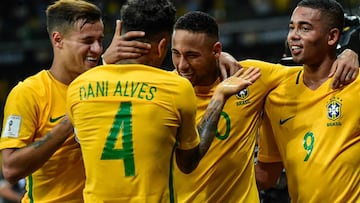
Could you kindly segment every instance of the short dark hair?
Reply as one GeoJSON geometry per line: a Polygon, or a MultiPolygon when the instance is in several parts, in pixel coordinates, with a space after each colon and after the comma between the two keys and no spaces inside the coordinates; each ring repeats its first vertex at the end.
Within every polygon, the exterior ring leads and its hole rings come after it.
{"type": "Polygon", "coordinates": [[[344,24],[344,12],[342,7],[341,4],[334,0],[301,0],[297,5],[297,6],[302,7],[306,7],[314,9],[321,10],[320,11],[324,17],[325,15],[326,22],[328,26],[328,28],[332,29],[333,28],[337,28],[341,31],[343,30],[344,24]]]}
{"type": "Polygon", "coordinates": [[[49,34],[55,30],[56,30],[65,34],[68,31],[74,28],[74,24],[78,21],[82,20],[83,24],[90,23],[94,23],[98,21],[102,21],[102,13],[100,9],[95,5],[86,1],[82,0],[58,0],[51,5],[47,7],[46,11],[47,21],[47,29],[49,34]]]}
{"type": "Polygon", "coordinates": [[[190,11],[182,16],[178,19],[174,26],[174,30],[184,30],[196,33],[204,33],[211,37],[214,37],[217,41],[219,38],[219,30],[218,25],[215,18],[206,13],[199,11],[190,11]]]}
{"type": "Polygon", "coordinates": [[[162,33],[171,36],[172,31],[176,16],[176,10],[173,4],[168,0],[128,0],[126,4],[121,8],[122,30],[123,33],[130,31],[143,31],[146,33],[144,38],[149,40],[158,39],[162,33]]]}

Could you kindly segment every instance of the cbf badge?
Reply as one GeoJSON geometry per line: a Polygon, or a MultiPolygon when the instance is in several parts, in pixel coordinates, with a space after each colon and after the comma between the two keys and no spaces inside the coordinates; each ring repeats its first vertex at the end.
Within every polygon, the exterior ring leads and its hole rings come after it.
{"type": "Polygon", "coordinates": [[[243,100],[247,98],[249,94],[248,88],[246,88],[237,93],[236,97],[237,95],[237,99],[238,98],[243,100]]]}
{"type": "Polygon", "coordinates": [[[236,106],[245,105],[250,103],[250,101],[246,98],[249,96],[249,92],[248,88],[246,88],[242,90],[237,93],[236,96],[238,100],[236,103],[236,106]]]}
{"type": "Polygon", "coordinates": [[[327,116],[330,120],[334,121],[338,119],[341,115],[342,109],[342,100],[340,98],[334,97],[332,98],[331,98],[326,107],[327,107],[327,116]]]}

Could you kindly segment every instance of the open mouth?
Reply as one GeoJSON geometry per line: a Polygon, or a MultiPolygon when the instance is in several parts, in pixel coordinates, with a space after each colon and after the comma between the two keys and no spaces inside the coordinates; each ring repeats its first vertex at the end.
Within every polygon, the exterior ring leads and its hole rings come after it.
{"type": "Polygon", "coordinates": [[[289,46],[291,47],[291,51],[293,55],[297,55],[298,54],[302,51],[302,47],[301,47],[297,45],[291,45],[293,46],[289,46]]]}
{"type": "Polygon", "coordinates": [[[98,60],[100,60],[96,57],[86,57],[86,62],[90,64],[92,65],[90,66],[94,66],[98,65],[98,60]]]}

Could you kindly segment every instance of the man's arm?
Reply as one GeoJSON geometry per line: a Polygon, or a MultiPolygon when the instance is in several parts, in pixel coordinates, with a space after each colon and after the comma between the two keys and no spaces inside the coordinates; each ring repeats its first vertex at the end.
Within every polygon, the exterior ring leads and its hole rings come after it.
{"type": "MultiPolygon", "coordinates": [[[[114,35],[111,43],[102,56],[103,64],[114,64],[121,60],[126,59],[132,59],[137,58],[146,53],[150,50],[151,46],[149,43],[144,43],[133,39],[144,37],[146,33],[142,31],[131,31],[121,36],[121,21],[117,19],[116,23],[116,27],[114,35]]],[[[242,68],[238,62],[233,56],[226,52],[221,52],[219,59],[219,67],[222,79],[225,79],[233,75],[242,68]]]]}
{"type": "Polygon", "coordinates": [[[73,132],[73,127],[70,121],[66,115],[60,123],[56,126],[46,135],[41,139],[23,148],[16,149],[14,148],[2,149],[2,166],[3,174],[6,180],[10,182],[11,184],[15,184],[18,180],[27,176],[41,167],[65,141],[73,132]]]}
{"type": "Polygon", "coordinates": [[[235,74],[238,70],[242,69],[242,67],[238,61],[230,54],[226,52],[222,52],[220,53],[219,62],[219,67],[221,75],[221,79],[223,80],[235,74]]]}
{"type": "Polygon", "coordinates": [[[9,200],[13,202],[18,202],[20,203],[23,196],[23,194],[13,189],[11,184],[7,181],[5,179],[1,179],[3,180],[0,180],[0,197],[5,198],[3,199],[9,200]]]}
{"type": "Polygon", "coordinates": [[[257,184],[258,190],[263,190],[268,189],[276,185],[277,182],[280,176],[283,169],[283,165],[282,162],[265,163],[265,162],[258,161],[256,165],[255,166],[256,182],[257,184]]]}
{"type": "Polygon", "coordinates": [[[243,89],[254,83],[261,75],[260,69],[256,68],[250,68],[245,71],[244,70],[240,70],[227,79],[223,81],[217,86],[203,117],[198,126],[198,130],[201,138],[200,147],[200,157],[204,156],[210,146],[212,140],[207,139],[210,134],[212,138],[216,135],[217,126],[222,110],[228,98],[233,95],[237,93],[243,89]]]}
{"type": "Polygon", "coordinates": [[[259,68],[250,68],[245,71],[244,70],[240,70],[234,74],[234,75],[220,83],[216,88],[213,96],[207,108],[203,117],[198,126],[198,131],[200,135],[200,144],[196,148],[189,150],[185,150],[177,149],[176,153],[177,161],[180,169],[185,173],[189,173],[195,169],[201,159],[206,153],[211,145],[212,141],[216,134],[217,125],[223,108],[227,99],[232,95],[247,87],[255,82],[261,75],[259,68]]]}

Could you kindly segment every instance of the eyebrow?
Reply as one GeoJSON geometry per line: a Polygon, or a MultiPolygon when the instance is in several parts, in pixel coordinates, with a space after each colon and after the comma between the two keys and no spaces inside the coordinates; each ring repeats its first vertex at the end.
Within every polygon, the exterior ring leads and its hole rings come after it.
{"type": "MultiPolygon", "coordinates": [[[[300,21],[296,24],[304,25],[308,25],[312,26],[312,24],[307,21],[300,21]]],[[[289,24],[294,24],[294,22],[292,21],[290,21],[289,24]]]]}

